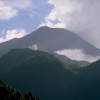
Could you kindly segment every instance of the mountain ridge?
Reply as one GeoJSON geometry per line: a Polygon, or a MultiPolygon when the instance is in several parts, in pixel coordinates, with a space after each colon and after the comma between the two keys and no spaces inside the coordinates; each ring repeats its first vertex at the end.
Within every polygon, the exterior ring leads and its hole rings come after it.
{"type": "Polygon", "coordinates": [[[30,46],[37,45],[38,49],[39,50],[49,52],[54,52],[58,50],[69,49],[83,49],[85,54],[89,55],[96,56],[100,55],[100,49],[97,48],[90,44],[74,33],[65,29],[59,28],[42,27],[40,27],[40,28],[21,38],[17,39],[13,39],[3,43],[0,43],[0,56],[1,56],[9,51],[14,48],[26,48],[30,46]]]}
{"type": "Polygon", "coordinates": [[[42,51],[35,51],[28,49],[13,49],[9,53],[5,55],[0,58],[0,73],[3,73],[3,75],[0,75],[0,77],[2,80],[16,89],[21,91],[21,93],[26,93],[31,90],[36,97],[40,96],[41,100],[63,100],[61,99],[68,100],[94,100],[92,99],[99,100],[100,98],[100,60],[97,61],[89,65],[89,66],[77,68],[76,69],[71,68],[70,65],[65,65],[59,60],[52,55],[42,51]],[[5,73],[2,71],[1,70],[2,67],[9,68],[12,70],[5,70],[4,68],[5,73]],[[16,64],[11,64],[13,63],[11,62],[15,63],[16,64]],[[23,58],[25,58],[24,60],[23,62],[23,58]],[[8,67],[11,66],[12,65],[12,67],[8,67]],[[6,65],[3,64],[5,63],[6,65]],[[33,51],[33,55],[32,53],[33,51]]]}

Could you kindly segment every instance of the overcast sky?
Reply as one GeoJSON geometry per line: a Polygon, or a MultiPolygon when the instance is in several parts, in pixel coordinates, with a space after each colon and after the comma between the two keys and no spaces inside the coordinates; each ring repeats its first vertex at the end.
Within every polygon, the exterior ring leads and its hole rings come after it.
{"type": "Polygon", "coordinates": [[[100,48],[100,7],[100,0],[0,0],[0,42],[2,42],[16,37],[19,38],[33,31],[39,27],[45,25],[55,28],[54,27],[66,28],[66,29],[74,32],[95,46],[99,48],[100,48]]]}

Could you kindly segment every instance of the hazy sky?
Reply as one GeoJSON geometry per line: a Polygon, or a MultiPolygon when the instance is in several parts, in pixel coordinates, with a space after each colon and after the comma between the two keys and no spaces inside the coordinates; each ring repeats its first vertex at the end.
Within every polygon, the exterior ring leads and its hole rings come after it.
{"type": "Polygon", "coordinates": [[[100,48],[100,7],[100,0],[0,0],[0,42],[11,39],[16,37],[19,38],[33,31],[39,27],[45,25],[52,27],[61,27],[74,32],[95,46],[99,48],[100,48]]]}

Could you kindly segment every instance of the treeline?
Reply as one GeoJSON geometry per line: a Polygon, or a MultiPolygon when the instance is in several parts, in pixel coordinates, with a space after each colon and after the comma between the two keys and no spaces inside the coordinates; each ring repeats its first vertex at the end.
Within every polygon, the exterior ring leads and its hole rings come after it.
{"type": "Polygon", "coordinates": [[[40,98],[38,98],[36,99],[33,95],[31,91],[29,93],[25,93],[25,95],[23,95],[18,91],[14,89],[10,86],[5,84],[4,82],[0,80],[0,100],[40,100],[40,98]]]}

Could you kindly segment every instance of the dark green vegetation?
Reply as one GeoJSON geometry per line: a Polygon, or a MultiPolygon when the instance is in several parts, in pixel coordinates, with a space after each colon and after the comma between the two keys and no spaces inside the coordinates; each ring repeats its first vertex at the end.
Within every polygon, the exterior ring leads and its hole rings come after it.
{"type": "Polygon", "coordinates": [[[52,55],[45,52],[39,51],[35,51],[28,49],[13,49],[8,53],[0,58],[0,77],[2,80],[16,89],[21,91],[22,94],[26,93],[31,90],[32,92],[36,97],[37,99],[38,95],[41,99],[42,100],[100,100],[100,62],[99,60],[93,63],[86,67],[81,67],[83,68],[78,67],[74,68],[68,64],[63,64],[62,62],[52,55]]]}
{"type": "Polygon", "coordinates": [[[0,59],[0,75],[2,75],[7,72],[13,69],[14,67],[15,69],[15,65],[16,66],[27,61],[28,60],[35,57],[39,57],[43,56],[48,57],[55,60],[56,59],[58,59],[56,57],[52,55],[45,52],[39,51],[34,51],[31,49],[25,48],[27,49],[13,49],[8,53],[7,54],[2,56],[0,59]]]}
{"type": "MultiPolygon", "coordinates": [[[[6,85],[5,83],[0,80],[0,100],[35,100],[37,99],[33,96],[31,90],[28,94],[24,94],[24,96],[18,91],[17,91],[10,86],[6,85]]],[[[41,100],[39,98],[36,100],[41,100]]]]}

